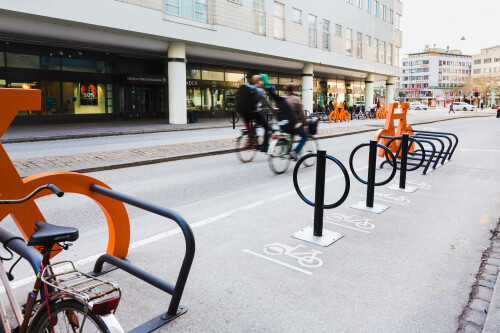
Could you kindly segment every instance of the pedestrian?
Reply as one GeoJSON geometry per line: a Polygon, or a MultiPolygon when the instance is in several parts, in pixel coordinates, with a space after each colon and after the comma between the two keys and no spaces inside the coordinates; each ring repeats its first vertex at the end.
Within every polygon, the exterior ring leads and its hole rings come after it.
{"type": "Polygon", "coordinates": [[[455,112],[453,109],[453,103],[450,103],[449,108],[449,113],[453,112],[454,114],[455,112]]]}
{"type": "Polygon", "coordinates": [[[287,103],[291,106],[295,120],[295,125],[293,130],[292,135],[299,135],[301,138],[299,142],[295,148],[289,154],[296,160],[298,160],[298,156],[300,153],[308,138],[308,125],[303,106],[301,99],[295,94],[296,88],[295,83],[288,83],[285,87],[286,94],[285,99],[287,103]]]}
{"type": "Polygon", "coordinates": [[[484,104],[482,101],[480,106],[481,108],[481,110],[483,110],[484,104]]]}

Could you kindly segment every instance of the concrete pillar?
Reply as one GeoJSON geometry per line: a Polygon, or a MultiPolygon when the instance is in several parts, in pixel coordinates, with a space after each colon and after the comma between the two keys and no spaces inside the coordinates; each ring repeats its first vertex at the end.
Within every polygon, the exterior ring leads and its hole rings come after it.
{"type": "Polygon", "coordinates": [[[168,50],[168,79],[169,123],[174,124],[187,124],[186,78],[186,60],[185,43],[181,42],[170,42],[168,50]]]}
{"type": "Polygon", "coordinates": [[[370,73],[366,78],[365,81],[365,111],[369,111],[374,103],[375,105],[374,96],[374,75],[370,73]]]}
{"type": "Polygon", "coordinates": [[[491,95],[490,106],[491,106],[495,105],[496,101],[496,97],[495,95],[496,91],[495,87],[492,87],[491,90],[491,95]]]}
{"type": "Polygon", "coordinates": [[[389,77],[386,82],[386,107],[388,107],[390,103],[393,103],[394,101],[394,84],[395,78],[393,77],[389,77]]]}
{"type": "Polygon", "coordinates": [[[304,64],[302,75],[302,102],[305,110],[313,112],[313,74],[314,76],[313,69],[313,64],[304,64]]]}

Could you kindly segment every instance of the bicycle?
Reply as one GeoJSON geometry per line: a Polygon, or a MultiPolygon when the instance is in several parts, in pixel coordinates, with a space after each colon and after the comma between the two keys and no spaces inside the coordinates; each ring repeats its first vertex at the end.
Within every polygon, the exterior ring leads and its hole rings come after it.
{"type": "Polygon", "coordinates": [[[323,266],[323,261],[319,258],[317,258],[317,255],[323,253],[319,251],[313,250],[309,252],[295,252],[298,248],[302,248],[307,247],[300,244],[294,247],[279,243],[273,243],[265,246],[263,250],[264,253],[275,256],[280,255],[290,256],[291,257],[297,259],[299,264],[305,267],[309,267],[313,268],[323,266]]]}
{"type": "MultiPolygon", "coordinates": [[[[56,226],[40,220],[35,225],[35,231],[31,236],[27,244],[23,244],[27,251],[32,247],[40,247],[42,258],[33,288],[24,307],[24,316],[18,307],[9,284],[4,282],[5,288],[19,327],[12,331],[17,333],[66,332],[124,332],[114,315],[121,297],[121,290],[117,285],[76,270],[75,266],[71,260],[50,264],[50,256],[54,251],[67,250],[71,244],[79,238],[79,232],[76,228],[56,226]],[[71,268],[58,273],[56,267],[65,265],[71,268]],[[44,290],[38,299],[40,289],[44,290]],[[55,249],[56,244],[60,247],[55,249]]],[[[29,200],[42,190],[48,189],[61,198],[65,193],[52,184],[47,184],[36,189],[25,198],[14,200],[0,200],[0,204],[19,204],[29,200]]],[[[8,247],[9,242],[21,238],[13,236],[2,242],[6,250],[11,254],[11,258],[1,260],[11,260],[14,252],[21,256],[20,251],[8,247]]],[[[10,327],[4,327],[4,331],[10,327]]],[[[2,281],[6,281],[4,276],[2,281]]],[[[11,269],[16,265],[20,258],[11,269]]]]}
{"type": "MultiPolygon", "coordinates": [[[[290,163],[293,158],[290,154],[293,147],[293,134],[282,133],[281,134],[273,137],[268,149],[268,162],[271,169],[275,174],[283,174],[288,168],[290,163]]],[[[301,154],[315,153],[319,147],[317,140],[312,134],[309,134],[308,138],[302,149],[301,154]]],[[[303,163],[307,167],[313,166],[316,160],[312,159],[309,159],[303,163]]]]}

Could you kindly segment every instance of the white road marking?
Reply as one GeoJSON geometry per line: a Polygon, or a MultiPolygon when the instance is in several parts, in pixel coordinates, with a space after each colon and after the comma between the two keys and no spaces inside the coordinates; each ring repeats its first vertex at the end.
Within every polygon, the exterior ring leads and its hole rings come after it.
{"type": "MultiPolygon", "coordinates": [[[[218,215],[207,218],[191,224],[189,225],[192,229],[215,222],[219,221],[227,217],[234,215],[239,212],[257,207],[269,201],[275,201],[297,193],[294,191],[290,191],[285,193],[274,196],[268,199],[258,201],[223,213],[218,215]]],[[[181,228],[176,228],[141,240],[134,242],[129,245],[129,250],[150,244],[168,237],[181,233],[181,228]]],[[[96,261],[103,253],[99,253],[86,258],[84,258],[74,262],[75,266],[78,267],[96,261]]],[[[26,285],[35,281],[35,276],[30,276],[11,283],[13,289],[15,289],[26,285]]],[[[326,182],[330,182],[343,177],[343,174],[342,174],[326,179],[326,182]]],[[[303,191],[312,187],[315,185],[308,185],[303,188],[303,191]]],[[[354,170],[358,172],[368,168],[365,167],[354,170]]],[[[3,287],[0,287],[0,293],[5,292],[3,287]]]]}
{"type": "Polygon", "coordinates": [[[257,253],[247,249],[242,249],[243,252],[255,255],[256,256],[267,260],[281,265],[292,269],[308,275],[312,275],[312,272],[302,269],[297,267],[280,261],[273,258],[268,257],[257,253]]]}
{"type": "Polygon", "coordinates": [[[500,150],[495,150],[479,149],[465,149],[461,148],[463,149],[457,149],[460,151],[467,151],[484,152],[491,152],[500,153],[500,150]]]}
{"type": "Polygon", "coordinates": [[[333,222],[326,220],[323,221],[330,224],[332,224],[340,226],[351,229],[362,232],[366,233],[370,233],[371,232],[367,231],[356,228],[348,226],[338,223],[333,222]]]}

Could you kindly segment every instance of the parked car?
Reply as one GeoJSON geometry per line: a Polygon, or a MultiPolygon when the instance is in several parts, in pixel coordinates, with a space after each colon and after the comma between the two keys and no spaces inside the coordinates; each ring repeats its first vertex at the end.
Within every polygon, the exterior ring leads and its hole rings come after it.
{"type": "Polygon", "coordinates": [[[454,111],[458,111],[462,110],[465,111],[473,111],[475,110],[475,106],[468,104],[464,102],[454,102],[452,106],[452,107],[454,111]]]}
{"type": "Polygon", "coordinates": [[[417,102],[413,102],[411,103],[410,104],[410,110],[427,110],[428,106],[422,103],[417,102]]]}

